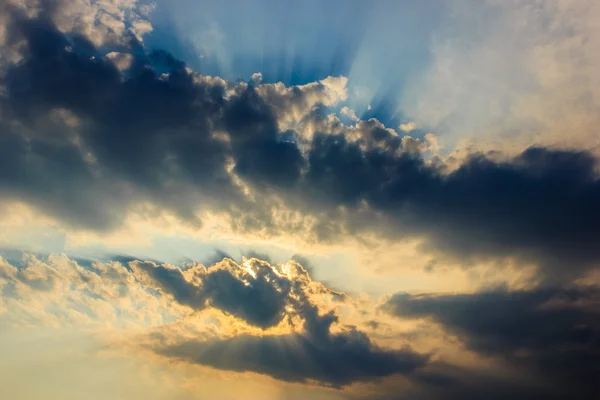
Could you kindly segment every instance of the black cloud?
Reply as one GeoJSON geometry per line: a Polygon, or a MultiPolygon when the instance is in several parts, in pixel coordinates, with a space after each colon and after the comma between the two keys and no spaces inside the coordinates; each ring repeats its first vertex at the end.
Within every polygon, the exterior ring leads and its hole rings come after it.
{"type": "MultiPolygon", "coordinates": [[[[514,292],[503,290],[475,294],[453,295],[420,295],[398,294],[392,297],[383,308],[390,312],[401,317],[431,318],[461,337],[469,348],[479,353],[505,359],[517,368],[525,368],[529,371],[531,383],[540,378],[543,385],[537,388],[539,398],[568,398],[591,399],[600,389],[597,379],[600,374],[600,315],[597,308],[600,303],[600,291],[594,287],[576,287],[568,289],[548,288],[514,292]]],[[[515,389],[513,396],[521,394],[515,389]]],[[[537,398],[530,392],[530,398],[537,398]]]]}

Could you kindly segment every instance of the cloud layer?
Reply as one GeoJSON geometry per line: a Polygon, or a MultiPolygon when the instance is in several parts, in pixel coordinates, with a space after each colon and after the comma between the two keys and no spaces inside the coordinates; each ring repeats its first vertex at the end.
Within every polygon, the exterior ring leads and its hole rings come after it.
{"type": "Polygon", "coordinates": [[[281,84],[244,83],[230,84],[220,79],[196,75],[166,52],[145,52],[142,43],[132,35],[127,45],[131,68],[122,72],[115,57],[106,57],[85,37],[62,33],[49,19],[15,17],[7,27],[26,40],[23,61],[9,67],[3,79],[6,90],[2,100],[2,158],[0,188],[3,199],[23,201],[79,229],[114,230],[129,213],[149,204],[158,209],[176,214],[183,222],[200,226],[202,212],[219,212],[238,231],[261,231],[273,236],[295,229],[323,242],[368,232],[380,235],[425,237],[429,249],[464,259],[513,258],[542,266],[548,279],[574,278],[597,264],[600,214],[596,206],[600,198],[600,188],[594,156],[584,151],[556,150],[536,146],[511,159],[495,153],[477,153],[460,160],[431,157],[429,141],[400,136],[374,119],[346,127],[325,108],[346,98],[344,78],[331,78],[315,83],[287,88],[281,84]],[[276,208],[300,214],[300,221],[276,215],[276,208]]]}
{"type": "Polygon", "coordinates": [[[142,356],[148,352],[165,359],[239,373],[251,372],[284,381],[344,389],[350,396],[358,383],[375,384],[378,389],[365,398],[390,398],[391,393],[425,399],[458,398],[473,395],[500,399],[517,398],[551,399],[574,395],[582,399],[592,399],[598,388],[595,378],[600,352],[600,318],[597,311],[600,295],[597,287],[578,286],[510,291],[505,289],[471,294],[396,294],[379,307],[383,313],[374,313],[362,304],[311,279],[305,269],[293,260],[278,266],[254,258],[237,263],[227,258],[211,266],[191,265],[183,268],[133,259],[125,264],[75,261],[63,256],[38,257],[24,255],[19,263],[0,260],[0,329],[26,332],[30,329],[82,329],[112,340],[110,347],[142,356]],[[405,324],[416,318],[422,321],[410,330],[396,326],[388,314],[405,324]],[[421,340],[442,340],[428,351],[415,351],[421,340]],[[469,365],[462,359],[474,356],[489,363],[469,365]],[[466,355],[450,356],[464,343],[466,355]],[[397,341],[394,348],[381,343],[393,338],[397,341]]]}
{"type": "Polygon", "coordinates": [[[65,257],[52,256],[47,260],[26,256],[21,266],[16,267],[1,259],[0,282],[2,305],[0,316],[6,324],[45,326],[87,325],[100,327],[108,323],[115,327],[125,324],[152,329],[174,323],[201,311],[217,310],[249,327],[258,327],[262,334],[246,329],[247,333],[222,330],[189,338],[193,331],[160,329],[141,342],[148,342],[151,349],[159,354],[225,370],[256,372],[286,381],[299,382],[313,381],[321,384],[339,387],[360,380],[368,380],[399,373],[408,374],[425,365],[428,358],[407,348],[400,350],[385,349],[371,342],[367,335],[351,325],[338,324],[338,315],[323,301],[323,297],[344,303],[344,295],[332,291],[312,280],[302,266],[293,261],[281,266],[275,266],[257,259],[244,260],[243,265],[227,259],[210,266],[196,265],[183,270],[177,267],[133,260],[126,265],[118,263],[94,263],[85,268],[65,257]],[[278,328],[288,333],[264,331],[269,328],[278,328]],[[334,324],[339,329],[332,331],[334,324]]]}
{"type": "Polygon", "coordinates": [[[567,397],[590,398],[599,390],[597,379],[600,356],[600,315],[598,311],[600,292],[597,287],[575,287],[571,288],[551,288],[526,291],[511,291],[501,290],[472,294],[422,295],[396,294],[382,307],[389,312],[403,318],[430,318],[458,336],[470,348],[479,353],[503,358],[515,368],[525,368],[534,374],[538,374],[544,385],[539,388],[541,398],[567,397]]]}
{"type": "MultiPolygon", "coordinates": [[[[349,80],[343,76],[324,77],[301,85],[266,82],[259,72],[248,81],[231,81],[199,74],[165,50],[148,48],[144,35],[152,30],[150,5],[132,0],[72,1],[52,0],[7,1],[0,6],[0,206],[31,208],[57,226],[79,234],[111,234],[129,223],[131,216],[151,222],[167,216],[193,232],[201,231],[206,221],[218,220],[221,228],[236,235],[273,239],[288,238],[310,245],[377,242],[380,248],[418,242],[416,252],[427,257],[429,274],[443,271],[445,263],[477,269],[481,264],[535,271],[520,287],[493,288],[465,293],[399,293],[380,301],[361,295],[344,294],[317,280],[297,261],[276,264],[257,254],[236,262],[220,253],[213,263],[173,265],[126,256],[102,262],[56,255],[42,256],[23,255],[16,249],[0,249],[0,333],[43,328],[70,327],[113,339],[109,345],[151,360],[173,361],[187,369],[204,368],[241,376],[256,374],[286,387],[314,387],[353,397],[437,399],[458,398],[594,398],[600,358],[599,290],[592,282],[600,264],[600,180],[597,153],[590,147],[549,146],[546,142],[515,152],[477,149],[439,154],[439,137],[421,130],[421,120],[401,122],[396,130],[373,118],[364,120],[350,106],[349,80]]],[[[589,110],[570,98],[571,121],[582,121],[576,110],[589,110]]],[[[537,47],[534,34],[535,62],[555,54],[537,47]]],[[[435,54],[455,60],[452,42],[435,54]]],[[[403,261],[390,254],[388,269],[401,268],[403,261]]],[[[560,81],[545,86],[551,93],[572,81],[560,81]]],[[[463,99],[464,81],[453,98],[463,99]]],[[[429,84],[438,87],[435,67],[429,84]]],[[[344,260],[335,260],[340,269],[345,272],[344,260]]]]}

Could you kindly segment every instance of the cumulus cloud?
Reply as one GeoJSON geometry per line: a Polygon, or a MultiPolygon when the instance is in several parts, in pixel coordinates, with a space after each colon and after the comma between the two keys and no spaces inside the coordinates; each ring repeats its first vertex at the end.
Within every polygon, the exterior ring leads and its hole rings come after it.
{"type": "Polygon", "coordinates": [[[357,116],[355,111],[346,106],[344,106],[340,111],[341,114],[346,116],[355,122],[360,120],[361,119],[357,116]]]}
{"type": "Polygon", "coordinates": [[[411,122],[404,123],[399,125],[398,129],[401,131],[405,132],[409,132],[415,130],[417,127],[416,123],[413,121],[409,121],[411,122]]]}
{"type": "MultiPolygon", "coordinates": [[[[333,311],[325,312],[313,300],[315,295],[322,294],[332,295],[338,298],[342,296],[311,280],[303,266],[291,261],[280,267],[275,267],[266,262],[251,258],[240,265],[228,259],[210,268],[196,267],[183,272],[176,268],[136,262],[130,264],[135,271],[141,271],[161,290],[173,296],[179,302],[200,310],[209,305],[261,328],[268,328],[282,323],[285,317],[290,324],[301,323],[303,327],[301,331],[287,334],[259,335],[244,334],[228,338],[217,338],[209,340],[183,340],[171,345],[157,344],[159,354],[234,371],[251,371],[270,375],[280,380],[304,382],[313,380],[326,385],[340,386],[361,380],[369,380],[398,373],[409,373],[426,363],[427,357],[413,352],[409,349],[397,350],[385,350],[372,343],[366,335],[352,326],[345,326],[341,332],[332,333],[331,326],[339,320],[333,311]]],[[[162,342],[169,343],[165,338],[161,338],[162,342]]]]}
{"type": "MultiPolygon", "coordinates": [[[[241,266],[230,260],[226,260],[209,269],[199,266],[183,271],[176,267],[163,266],[150,263],[131,262],[132,268],[147,278],[150,285],[155,284],[158,289],[174,297],[178,302],[199,310],[210,306],[220,309],[249,323],[262,328],[267,328],[277,325],[287,316],[292,315],[293,298],[300,296],[289,278],[268,263],[253,259],[247,261],[241,266]]],[[[299,268],[305,274],[300,266],[293,266],[289,268],[299,268]]]]}
{"type": "Polygon", "coordinates": [[[50,21],[63,33],[83,36],[95,46],[127,46],[132,35],[141,41],[144,34],[152,31],[152,26],[148,19],[153,7],[149,4],[143,4],[137,0],[94,0],[90,1],[82,0],[8,0],[3,7],[4,17],[0,22],[0,28],[5,34],[0,36],[0,45],[8,46],[5,50],[17,50],[19,34],[10,25],[14,22],[12,19],[42,18],[50,21]]]}

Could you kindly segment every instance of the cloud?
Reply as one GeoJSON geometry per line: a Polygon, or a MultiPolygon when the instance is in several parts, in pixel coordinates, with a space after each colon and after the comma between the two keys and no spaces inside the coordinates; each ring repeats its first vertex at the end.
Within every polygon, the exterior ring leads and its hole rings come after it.
{"type": "Polygon", "coordinates": [[[449,16],[443,20],[430,39],[431,62],[401,95],[401,109],[419,124],[435,130],[449,147],[466,140],[481,148],[503,149],[510,152],[518,152],[529,146],[542,144],[581,148],[598,148],[597,134],[598,116],[592,110],[597,109],[600,86],[596,72],[599,62],[600,36],[596,22],[600,13],[600,8],[595,1],[559,1],[548,3],[531,0],[519,2],[475,1],[466,0],[453,2],[449,16]]]}
{"type": "Polygon", "coordinates": [[[413,295],[400,293],[395,295],[383,306],[384,310],[403,318],[430,318],[464,341],[469,348],[484,355],[501,357],[516,367],[525,367],[532,381],[540,378],[543,383],[539,390],[551,399],[550,393],[554,390],[554,396],[571,396],[579,398],[591,398],[599,390],[597,380],[592,378],[600,360],[600,319],[597,311],[600,300],[600,293],[597,287],[574,287],[570,288],[543,288],[526,291],[514,291],[500,290],[471,294],[433,294],[413,295]]]}
{"type": "MultiPolygon", "coordinates": [[[[329,327],[318,327],[327,330],[323,336],[299,334],[259,336],[243,335],[223,340],[213,340],[205,342],[189,341],[159,350],[161,354],[215,367],[221,369],[242,372],[248,371],[270,375],[276,379],[293,382],[304,382],[315,381],[321,384],[339,387],[359,381],[367,381],[395,374],[410,374],[426,363],[427,358],[409,350],[384,350],[373,344],[366,335],[354,329],[334,334],[328,332],[329,327]]],[[[327,324],[333,322],[326,316],[322,318],[327,324]]]]}
{"type": "Polygon", "coordinates": [[[409,349],[397,350],[385,350],[372,343],[366,335],[352,326],[344,327],[342,332],[332,333],[331,326],[339,320],[333,312],[320,313],[318,305],[310,298],[319,293],[341,296],[310,280],[307,272],[298,263],[292,262],[278,268],[256,259],[249,259],[239,265],[229,259],[209,268],[197,267],[183,272],[176,268],[136,262],[130,264],[134,271],[144,271],[163,293],[171,294],[179,302],[199,309],[209,305],[261,328],[269,328],[281,323],[286,317],[293,325],[295,316],[302,321],[303,329],[300,333],[261,335],[242,334],[226,339],[220,338],[205,340],[185,340],[173,345],[157,344],[157,351],[161,354],[223,369],[244,372],[248,371],[266,374],[282,380],[296,382],[316,381],[325,385],[341,386],[362,380],[369,380],[398,373],[409,373],[426,363],[427,357],[413,352],[409,349]]]}
{"type": "Polygon", "coordinates": [[[77,229],[105,231],[117,228],[129,214],[148,204],[193,226],[202,226],[202,213],[210,211],[222,217],[238,232],[259,232],[267,237],[292,232],[314,241],[339,241],[350,235],[374,234],[384,238],[421,237],[427,250],[471,263],[486,259],[513,259],[541,266],[543,280],[573,279],[595,267],[599,262],[598,241],[600,186],[596,169],[596,159],[590,152],[532,147],[511,158],[491,151],[456,159],[422,154],[437,148],[437,137],[428,134],[423,138],[402,137],[373,118],[347,127],[326,110],[346,98],[346,77],[332,77],[300,86],[251,82],[232,83],[194,73],[185,64],[164,51],[145,52],[142,42],[131,36],[123,53],[131,54],[131,64],[125,74],[116,56],[105,57],[85,36],[66,34],[47,18],[17,18],[8,26],[25,39],[25,59],[9,68],[3,78],[6,94],[2,97],[0,195],[4,201],[23,201],[77,229]],[[298,218],[277,217],[278,209],[298,218]]]}
{"type": "Polygon", "coordinates": [[[104,46],[111,46],[116,47],[127,46],[132,36],[141,42],[144,35],[152,30],[152,26],[148,19],[153,9],[152,5],[140,3],[136,0],[106,0],[102,1],[94,0],[90,1],[80,0],[8,0],[3,7],[5,17],[0,22],[0,31],[5,32],[0,37],[0,46],[5,46],[4,51],[13,51],[13,56],[19,58],[24,55],[19,51],[24,47],[19,43],[20,35],[12,29],[13,19],[23,19],[38,18],[48,20],[62,32],[82,37],[97,47],[104,46]]]}
{"type": "Polygon", "coordinates": [[[226,371],[258,373],[286,382],[312,383],[347,390],[360,382],[378,386],[376,398],[393,398],[397,395],[429,399],[486,396],[497,399],[520,398],[550,398],[571,395],[584,399],[591,398],[598,388],[592,377],[600,357],[598,306],[600,295],[596,287],[544,288],[516,291],[502,289],[472,294],[395,294],[381,307],[405,324],[413,318],[425,319],[414,332],[399,328],[384,314],[366,311],[359,303],[312,280],[302,266],[293,261],[278,266],[254,258],[238,263],[225,259],[209,266],[191,265],[183,268],[134,259],[105,263],[71,259],[65,256],[33,257],[3,252],[18,261],[0,260],[0,326],[6,333],[30,328],[83,329],[112,339],[116,350],[123,347],[136,356],[148,351],[170,360],[181,360],[186,365],[200,365],[226,371]],[[491,366],[465,363],[460,348],[452,337],[456,337],[478,356],[494,361],[491,366]],[[438,324],[444,329],[438,334],[444,341],[427,345],[437,348],[433,352],[412,349],[419,341],[430,342],[438,324]],[[349,323],[351,313],[362,315],[372,328],[365,331],[349,323]],[[409,387],[394,385],[409,381],[409,387]]]}
{"type": "MultiPolygon", "coordinates": [[[[70,327],[144,327],[160,325],[166,321],[181,316],[180,312],[163,304],[154,296],[138,284],[128,268],[118,263],[107,263],[77,262],[65,256],[52,255],[44,258],[22,253],[13,255],[17,262],[9,263],[6,259],[0,258],[0,324],[14,328],[37,327],[65,328],[70,327]]],[[[3,250],[2,254],[11,255],[3,250]]]]}
{"type": "Polygon", "coordinates": [[[323,300],[328,297],[334,302],[345,301],[345,297],[312,280],[301,266],[293,261],[278,266],[256,259],[245,259],[241,265],[226,258],[212,266],[195,265],[185,269],[136,260],[124,264],[91,262],[84,266],[64,256],[51,256],[46,259],[25,255],[21,265],[15,266],[0,258],[0,323],[35,326],[116,328],[126,326],[146,329],[139,339],[141,344],[162,355],[225,370],[248,371],[269,375],[280,380],[298,382],[316,381],[321,384],[339,387],[356,381],[369,380],[398,373],[409,374],[427,363],[428,357],[406,347],[400,350],[386,349],[375,344],[356,327],[338,322],[339,316],[323,300]],[[229,332],[224,325],[215,331],[207,324],[191,328],[185,324],[192,322],[194,313],[218,310],[248,325],[258,327],[263,334],[239,326],[229,332]],[[267,330],[284,324],[283,332],[267,330]]]}
{"type": "MultiPolygon", "coordinates": [[[[445,251],[460,258],[515,257],[535,262],[545,267],[549,278],[579,274],[597,264],[598,256],[595,244],[598,233],[595,227],[600,217],[594,206],[600,194],[594,158],[589,153],[531,148],[514,158],[504,161],[496,161],[483,155],[476,155],[467,159],[454,171],[445,173],[423,159],[418,153],[406,152],[394,154],[388,146],[387,151],[374,150],[362,152],[357,144],[349,142],[344,136],[321,135],[315,138],[309,158],[306,192],[314,199],[322,199],[323,204],[342,204],[350,208],[358,208],[364,200],[372,209],[382,213],[383,218],[370,221],[380,227],[391,223],[392,232],[426,235],[429,251],[445,251]],[[578,239],[573,239],[576,232],[578,239]]],[[[369,226],[369,221],[362,220],[363,226],[369,226]]]]}
{"type": "Polygon", "coordinates": [[[261,262],[255,259],[245,260],[242,267],[231,260],[225,259],[209,269],[199,266],[183,271],[176,267],[172,267],[150,263],[134,262],[130,264],[134,270],[149,278],[149,284],[156,283],[158,289],[174,297],[178,302],[200,310],[209,306],[220,309],[253,325],[263,328],[267,328],[279,324],[289,312],[285,309],[292,306],[292,296],[299,295],[292,292],[293,284],[288,277],[283,275],[266,262],[261,262]]]}
{"type": "Polygon", "coordinates": [[[126,53],[111,52],[105,56],[110,59],[115,65],[119,70],[126,70],[130,68],[132,64],[133,60],[133,55],[126,53]]]}
{"type": "Polygon", "coordinates": [[[415,130],[417,127],[416,123],[413,121],[409,121],[411,122],[404,123],[399,125],[398,129],[401,131],[405,132],[409,132],[415,130]]]}
{"type": "MultiPolygon", "coordinates": [[[[250,371],[269,375],[277,379],[294,382],[316,381],[324,385],[341,386],[357,381],[369,380],[398,373],[410,373],[427,363],[427,357],[407,349],[399,350],[386,350],[372,343],[366,335],[352,326],[344,326],[342,332],[332,333],[331,328],[339,319],[332,311],[320,313],[318,304],[311,300],[314,294],[323,293],[341,296],[310,280],[307,272],[298,264],[291,261],[279,269],[255,258],[239,265],[228,259],[208,269],[192,269],[182,272],[176,269],[135,262],[130,264],[134,270],[143,270],[166,293],[172,294],[177,301],[197,308],[209,305],[261,328],[268,328],[281,323],[285,317],[294,324],[292,318],[299,317],[303,325],[302,331],[298,333],[259,335],[244,334],[226,338],[181,340],[172,345],[156,344],[157,350],[160,354],[222,369],[243,372],[250,371]]],[[[160,342],[168,343],[165,337],[160,342]]]]}
{"type": "Polygon", "coordinates": [[[355,122],[360,120],[361,119],[357,116],[355,111],[346,106],[345,106],[341,108],[340,112],[341,114],[346,116],[355,122]]]}

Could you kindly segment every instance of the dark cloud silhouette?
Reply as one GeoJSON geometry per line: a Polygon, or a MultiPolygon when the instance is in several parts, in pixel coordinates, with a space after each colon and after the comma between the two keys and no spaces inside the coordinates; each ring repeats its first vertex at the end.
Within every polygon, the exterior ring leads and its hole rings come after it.
{"type": "Polygon", "coordinates": [[[329,315],[324,315],[309,323],[308,332],[304,334],[295,334],[260,336],[241,335],[228,339],[221,339],[205,341],[190,341],[157,350],[159,353],[171,357],[175,357],[216,368],[241,372],[250,371],[269,375],[277,379],[294,382],[315,381],[324,385],[339,387],[358,381],[371,380],[399,373],[409,374],[426,364],[428,358],[408,350],[384,350],[373,344],[366,335],[352,327],[343,332],[334,334],[329,331],[329,326],[335,320],[329,315]]]}
{"type": "Polygon", "coordinates": [[[302,333],[256,336],[244,334],[225,339],[192,340],[166,345],[170,341],[160,340],[154,349],[161,354],[227,370],[256,372],[266,374],[278,379],[297,382],[316,381],[324,385],[341,386],[362,380],[369,380],[398,373],[410,373],[427,363],[429,357],[414,352],[410,349],[396,350],[383,349],[372,343],[366,335],[351,326],[344,326],[342,332],[332,334],[331,326],[339,320],[333,312],[320,313],[318,305],[311,300],[311,294],[324,292],[339,298],[338,294],[311,280],[306,271],[298,263],[290,266],[295,271],[288,275],[266,262],[255,259],[247,260],[241,266],[227,259],[207,269],[200,265],[184,271],[177,268],[145,262],[135,262],[129,263],[139,278],[150,278],[148,284],[171,296],[178,302],[199,309],[211,306],[261,328],[273,327],[289,317],[298,317],[303,323],[302,333]]]}
{"type": "MultiPolygon", "coordinates": [[[[342,135],[318,135],[315,139],[309,157],[306,192],[325,203],[342,204],[352,207],[365,201],[375,210],[383,213],[384,218],[371,220],[371,224],[392,225],[392,233],[425,235],[430,251],[444,251],[464,259],[475,258],[516,257],[541,264],[545,269],[546,278],[552,279],[575,276],[599,263],[600,251],[596,244],[600,238],[600,213],[596,205],[600,199],[600,182],[595,171],[596,159],[586,152],[567,151],[532,148],[507,161],[497,162],[483,155],[475,155],[467,159],[452,173],[444,173],[436,166],[426,163],[420,154],[411,152],[393,153],[387,147],[362,152],[358,144],[350,142],[342,135]]],[[[368,219],[363,221],[364,226],[370,227],[368,219]]]]}
{"type": "Polygon", "coordinates": [[[275,326],[287,315],[286,307],[291,305],[294,301],[290,296],[293,284],[287,276],[280,276],[270,264],[255,259],[248,261],[252,265],[251,270],[245,270],[233,261],[227,259],[213,267],[207,269],[201,266],[195,266],[183,272],[180,268],[163,265],[159,265],[149,262],[134,262],[130,264],[134,270],[141,272],[149,277],[151,282],[166,294],[170,295],[178,302],[196,309],[203,309],[210,306],[242,319],[250,324],[263,328],[275,326]]]}
{"type": "Polygon", "coordinates": [[[570,289],[548,288],[514,292],[503,290],[473,294],[453,295],[420,295],[396,294],[382,307],[389,312],[403,318],[431,318],[463,339],[469,348],[479,353],[505,359],[517,368],[526,368],[532,382],[538,379],[544,384],[536,390],[545,395],[538,398],[572,398],[591,399],[600,389],[597,379],[600,374],[600,291],[595,287],[575,287],[570,289]]]}
{"type": "MultiPolygon", "coordinates": [[[[49,22],[42,20],[26,20],[19,25],[29,45],[25,61],[9,70],[5,78],[8,95],[3,104],[3,141],[8,142],[3,147],[11,157],[5,157],[1,172],[15,171],[27,176],[7,176],[3,180],[16,195],[44,198],[44,203],[33,201],[40,208],[60,215],[75,225],[102,229],[116,226],[129,205],[128,196],[139,199],[150,196],[155,202],[175,211],[183,217],[190,218],[199,200],[190,198],[194,191],[187,190],[187,197],[173,192],[185,184],[205,189],[204,201],[217,191],[222,200],[236,195],[225,168],[225,145],[211,137],[210,118],[220,112],[224,104],[223,87],[216,84],[195,83],[182,64],[165,55],[136,56],[135,66],[126,80],[110,61],[79,47],[86,40],[70,41],[49,22]],[[54,132],[49,132],[44,122],[56,109],[67,110],[77,126],[60,140],[54,132]],[[148,65],[154,59],[163,67],[170,68],[168,75],[161,75],[148,65]],[[37,160],[41,172],[26,163],[32,158],[37,160]],[[100,205],[111,198],[116,200],[104,210],[100,205]],[[50,191],[47,185],[54,185],[58,190],[50,191]],[[22,188],[12,181],[21,182],[22,188]]],[[[62,120],[56,130],[68,128],[62,120]]]]}
{"type": "Polygon", "coordinates": [[[596,161],[590,154],[582,152],[550,150],[541,148],[531,148],[507,162],[494,162],[482,156],[471,157],[459,169],[447,176],[430,180],[425,192],[418,193],[409,208],[422,218],[414,222],[424,226],[431,239],[431,245],[443,250],[450,250],[456,254],[493,257],[516,256],[540,263],[546,268],[545,272],[549,278],[560,278],[576,275],[581,271],[598,264],[599,250],[594,244],[598,239],[597,225],[600,220],[600,213],[595,205],[600,198],[600,182],[595,171],[596,161]]]}
{"type": "MultiPolygon", "coordinates": [[[[283,90],[272,85],[258,89],[257,82],[232,84],[191,73],[183,63],[164,51],[148,53],[134,35],[119,46],[133,55],[132,65],[125,75],[82,36],[62,34],[49,20],[43,19],[16,19],[8,27],[26,39],[25,59],[9,67],[1,80],[7,91],[1,100],[0,196],[24,201],[74,226],[99,230],[117,227],[134,205],[144,201],[177,214],[183,221],[200,225],[196,211],[206,209],[227,214],[236,230],[257,230],[275,235],[287,228],[286,221],[272,217],[274,208],[282,206],[316,218],[311,233],[320,240],[336,240],[344,235],[372,231],[389,238],[410,235],[422,237],[430,252],[441,252],[467,261],[512,258],[541,265],[544,278],[555,281],[578,277],[600,262],[600,210],[600,189],[595,158],[588,152],[531,148],[517,156],[500,162],[485,154],[473,154],[450,173],[443,160],[428,163],[420,152],[425,147],[416,139],[401,139],[372,120],[350,128],[337,124],[335,130],[318,132],[309,138],[279,129],[279,118],[286,113],[308,107],[308,96],[328,96],[323,83],[283,90]],[[236,182],[238,177],[253,190],[250,196],[236,182]]],[[[318,104],[303,117],[322,122],[323,104],[318,104]]]]}
{"type": "Polygon", "coordinates": [[[310,294],[326,294],[337,300],[342,300],[346,297],[341,293],[332,290],[317,282],[312,281],[307,271],[297,262],[290,261],[286,268],[293,272],[283,271],[281,267],[275,266],[266,261],[255,258],[245,259],[239,264],[228,257],[210,266],[192,265],[184,269],[166,264],[157,264],[153,262],[134,260],[127,264],[147,285],[173,297],[177,302],[199,310],[209,307],[214,307],[258,327],[265,328],[276,326],[286,318],[298,316],[306,320],[308,313],[315,313],[310,298],[310,294]]]}

